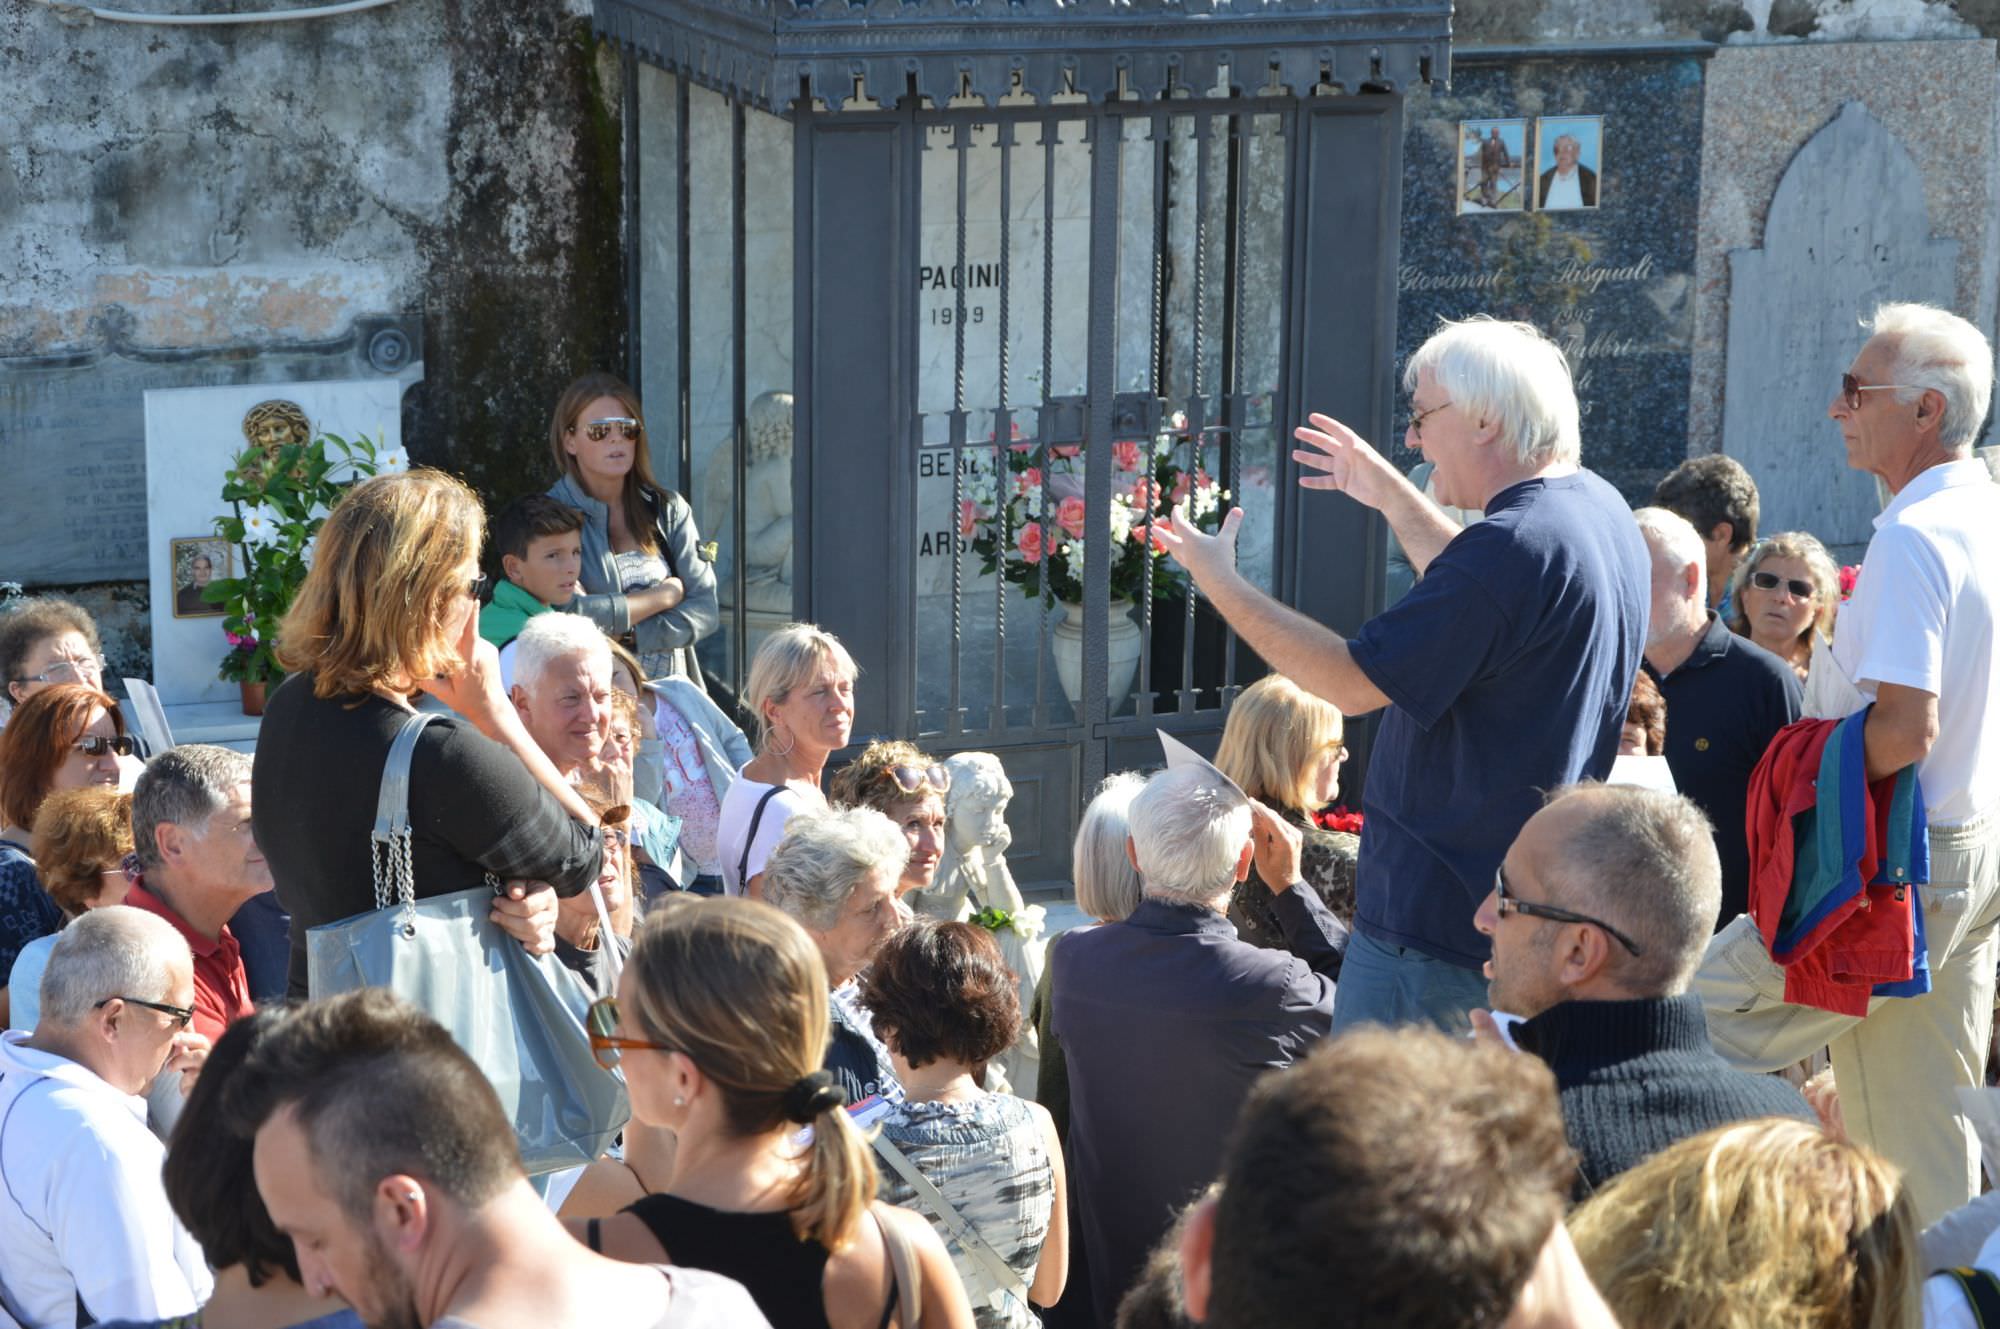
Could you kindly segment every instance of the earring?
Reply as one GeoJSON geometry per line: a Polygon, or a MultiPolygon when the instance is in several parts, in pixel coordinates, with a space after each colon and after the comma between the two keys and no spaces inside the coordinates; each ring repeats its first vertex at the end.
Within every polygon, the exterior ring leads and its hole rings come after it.
{"type": "Polygon", "coordinates": [[[686,1106],[686,1098],[678,1095],[673,1098],[673,1103],[676,1108],[686,1106]]]}
{"type": "Polygon", "coordinates": [[[789,755],[794,749],[796,745],[795,737],[791,736],[787,730],[787,736],[789,740],[783,749],[779,749],[774,746],[767,747],[770,754],[782,757],[789,755]]]}

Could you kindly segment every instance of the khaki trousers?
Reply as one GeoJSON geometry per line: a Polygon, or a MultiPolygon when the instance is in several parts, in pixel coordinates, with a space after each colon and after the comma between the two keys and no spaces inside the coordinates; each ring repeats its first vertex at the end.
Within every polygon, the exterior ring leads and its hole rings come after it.
{"type": "Polygon", "coordinates": [[[1980,1192],[1978,1141],[1958,1107],[1956,1089],[1983,1085],[1993,1014],[1996,962],[2000,962],[2000,809],[1993,809],[1960,826],[1930,830],[1931,884],[1920,887],[1933,989],[1921,998],[1876,998],[1863,1018],[1785,1003],[1783,969],[1770,959],[1752,919],[1741,915],[1714,937],[1692,985],[1706,1009],[1712,1041],[1719,1053],[1744,1071],[1772,1072],[1828,1046],[1849,1136],[1874,1148],[1902,1169],[1921,1224],[1928,1225],[1980,1192]]]}

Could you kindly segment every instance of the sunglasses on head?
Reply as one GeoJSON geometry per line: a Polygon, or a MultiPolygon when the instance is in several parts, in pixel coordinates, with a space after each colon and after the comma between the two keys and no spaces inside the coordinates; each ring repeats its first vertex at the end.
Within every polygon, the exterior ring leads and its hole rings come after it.
{"type": "Polygon", "coordinates": [[[941,795],[950,792],[950,773],[944,765],[934,763],[926,767],[904,764],[887,768],[883,774],[891,778],[905,794],[917,794],[926,787],[941,795]]]}
{"type": "Polygon", "coordinates": [[[617,427],[626,441],[633,441],[641,437],[644,431],[642,422],[632,417],[609,417],[590,421],[583,425],[586,436],[593,441],[602,441],[608,437],[613,427],[617,427]]]}
{"type": "Polygon", "coordinates": [[[1809,581],[1798,579],[1783,579],[1774,573],[1763,571],[1757,571],[1750,574],[1749,583],[1756,588],[1767,591],[1775,591],[1782,585],[1794,596],[1803,600],[1812,600],[1815,596],[1815,588],[1809,581]]]}
{"type": "Polygon", "coordinates": [[[137,743],[134,738],[124,735],[109,737],[92,735],[78,740],[74,745],[75,750],[87,756],[98,757],[111,753],[121,756],[131,756],[137,752],[137,743]]]}

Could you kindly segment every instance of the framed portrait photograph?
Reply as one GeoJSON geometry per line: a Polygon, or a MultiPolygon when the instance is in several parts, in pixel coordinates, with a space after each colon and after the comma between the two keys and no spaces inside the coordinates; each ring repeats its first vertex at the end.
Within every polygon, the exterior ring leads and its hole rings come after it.
{"type": "Polygon", "coordinates": [[[220,537],[173,538],[170,543],[174,594],[172,613],[173,618],[218,617],[225,613],[224,607],[202,600],[203,591],[212,580],[233,576],[232,546],[220,537]]]}
{"type": "Polygon", "coordinates": [[[1535,169],[1535,208],[1546,211],[1592,210],[1600,206],[1602,162],[1602,116],[1562,116],[1541,118],[1537,121],[1535,169]]]}
{"type": "Polygon", "coordinates": [[[1459,151],[1457,167],[1457,214],[1520,213],[1528,207],[1526,183],[1528,179],[1529,123],[1526,119],[1464,120],[1459,123],[1459,151]]]}

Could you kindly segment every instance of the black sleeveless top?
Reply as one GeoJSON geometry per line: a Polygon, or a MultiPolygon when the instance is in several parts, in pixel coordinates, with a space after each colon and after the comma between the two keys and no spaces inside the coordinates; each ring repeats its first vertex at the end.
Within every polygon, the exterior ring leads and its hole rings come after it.
{"type": "MultiPolygon", "coordinates": [[[[818,1242],[797,1237],[788,1212],[738,1213],[723,1211],[666,1194],[649,1194],[625,1209],[639,1219],[661,1244],[672,1264],[719,1273],[742,1283],[774,1329],[831,1329],[824,1307],[823,1276],[831,1252],[818,1242]]],[[[894,1312],[897,1291],[893,1282],[882,1324],[887,1325],[894,1312]]]]}

